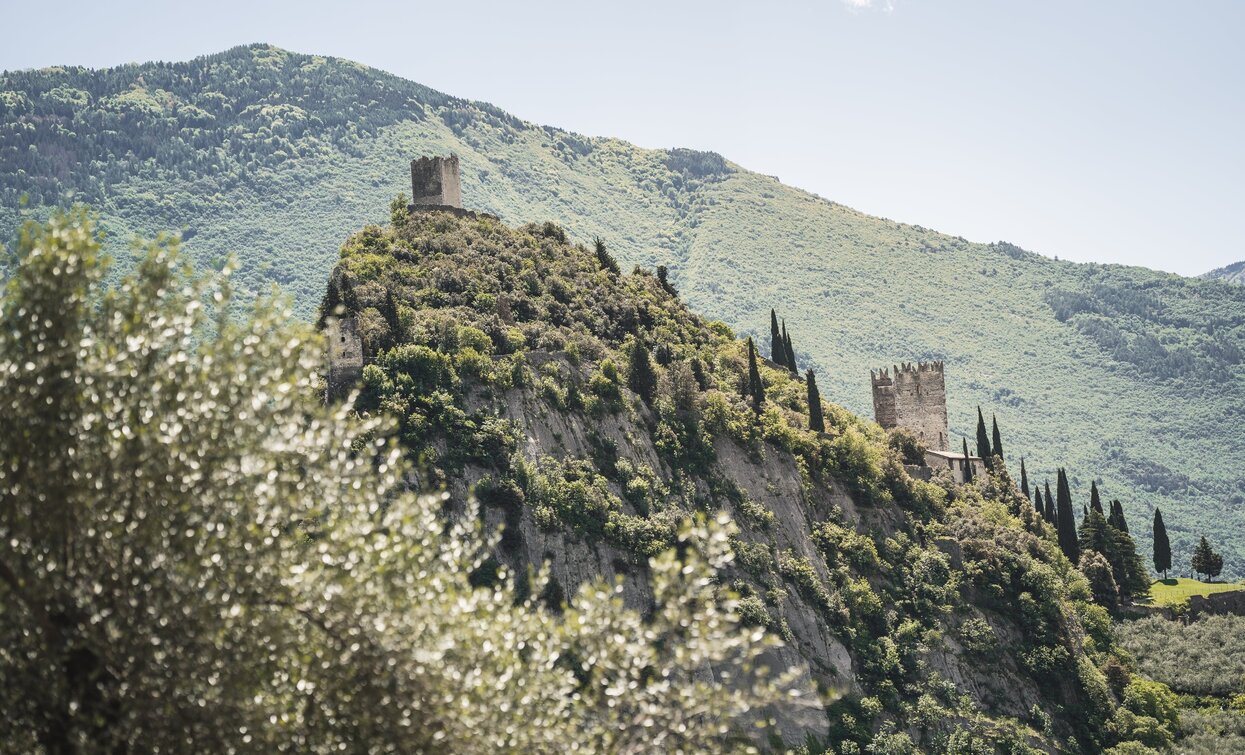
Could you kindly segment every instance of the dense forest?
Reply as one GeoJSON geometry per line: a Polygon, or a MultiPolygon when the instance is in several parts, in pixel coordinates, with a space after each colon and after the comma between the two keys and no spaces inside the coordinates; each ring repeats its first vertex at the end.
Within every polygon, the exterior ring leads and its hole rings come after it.
{"type": "MultiPolygon", "coordinates": [[[[1245,463],[1245,437],[1235,431],[1244,413],[1245,288],[1133,268],[1060,262],[1005,243],[982,244],[863,214],[746,170],[710,152],[641,149],[617,140],[588,137],[525,122],[486,104],[458,99],[348,61],[254,45],[180,63],[154,63],[99,70],[63,67],[0,74],[0,232],[10,239],[24,216],[41,218],[73,196],[99,208],[108,252],[129,263],[131,237],[175,228],[200,264],[220,269],[231,254],[236,260],[235,286],[252,295],[276,283],[295,297],[296,311],[310,320],[334,260],[341,230],[384,219],[386,202],[407,184],[406,161],[420,154],[456,152],[462,159],[465,204],[515,222],[548,218],[563,223],[579,242],[601,235],[624,267],[663,265],[685,300],[766,346],[769,307],[780,306],[790,321],[801,360],[817,370],[820,388],[859,414],[869,412],[867,369],[900,360],[939,359],[946,363],[953,434],[971,436],[974,404],[994,405],[1037,481],[1066,467],[1077,504],[1087,504],[1090,481],[1122,502],[1131,522],[1144,522],[1161,505],[1179,569],[1202,534],[1222,545],[1225,578],[1245,575],[1245,493],[1237,470],[1245,463]]],[[[1133,532],[1145,550],[1151,533],[1138,527],[1133,532]]]]}

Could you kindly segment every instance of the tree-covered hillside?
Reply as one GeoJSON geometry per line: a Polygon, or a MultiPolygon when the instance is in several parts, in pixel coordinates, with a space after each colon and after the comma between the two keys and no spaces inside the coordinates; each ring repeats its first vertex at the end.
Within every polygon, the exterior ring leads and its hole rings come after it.
{"type": "Polygon", "coordinates": [[[322,312],[330,340],[354,331],[365,359],[353,405],[363,414],[397,419],[397,434],[423,485],[449,491],[444,510],[454,522],[480,517],[486,530],[501,529],[494,556],[472,573],[473,582],[488,586],[541,567],[549,576],[541,602],[558,612],[586,579],[622,579],[616,595],[623,604],[649,613],[665,610],[647,559],[676,544],[677,523],[696,514],[728,515],[738,527],[730,543],[736,559],[717,573],[717,582],[740,596],[739,616],[784,640],[763,662],[796,675],[821,694],[775,706],[775,736],[788,746],[808,742],[810,753],[1003,753],[1072,752],[1151,753],[1172,743],[1176,723],[1171,715],[1153,715],[1140,700],[1168,691],[1130,672],[1131,661],[1116,646],[1096,578],[1084,576],[1064,555],[1056,533],[1018,489],[1003,463],[961,485],[946,471],[904,465],[925,456],[911,433],[882,429],[815,395],[813,378],[757,357],[755,345],[691,310],[661,271],[622,272],[606,247],[570,243],[565,230],[551,222],[512,228],[492,218],[409,211],[395,202],[390,225],[369,225],[347,239],[326,290],[322,312]],[[475,512],[462,505],[472,491],[483,506],[475,512]]]}
{"type": "Polygon", "coordinates": [[[43,214],[71,192],[101,209],[113,253],[126,254],[130,235],[182,227],[187,249],[204,263],[237,255],[240,286],[260,291],[274,281],[296,295],[301,314],[310,317],[336,256],[342,230],[377,220],[392,197],[408,188],[407,161],[420,154],[456,152],[462,160],[464,203],[515,222],[548,217],[573,229],[580,241],[601,235],[625,266],[666,264],[685,301],[743,333],[766,337],[770,306],[785,312],[799,358],[817,369],[822,395],[863,414],[871,413],[867,368],[915,358],[945,360],[953,434],[971,435],[976,403],[997,415],[1009,438],[1008,455],[1024,454],[1031,478],[1054,477],[1055,466],[1067,466],[1077,503],[1087,503],[1090,480],[1097,478],[1106,497],[1119,498],[1144,549],[1153,505],[1163,506],[1179,571],[1201,533],[1224,545],[1225,575],[1245,574],[1245,437],[1237,429],[1245,409],[1245,288],[1133,268],[1060,262],[1002,243],[985,245],[866,215],[746,170],[712,153],[649,150],[527,123],[488,105],[460,100],[349,61],[296,54],[259,44],[187,62],[134,65],[99,71],[58,68],[0,74],[0,232],[9,237],[22,213],[43,214]]]}

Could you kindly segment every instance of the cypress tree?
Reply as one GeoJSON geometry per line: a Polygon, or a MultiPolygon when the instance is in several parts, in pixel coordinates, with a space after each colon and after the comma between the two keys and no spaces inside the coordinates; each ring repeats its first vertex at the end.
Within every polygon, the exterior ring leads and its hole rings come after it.
{"type": "Polygon", "coordinates": [[[810,429],[817,432],[824,432],[825,430],[823,411],[819,393],[815,380],[815,374],[811,369],[806,372],[807,387],[809,410],[809,421],[810,429]]]}
{"type": "Polygon", "coordinates": [[[968,452],[967,440],[963,437],[964,473],[964,482],[967,483],[972,481],[974,476],[973,466],[972,466],[968,452]]]}
{"type": "Polygon", "coordinates": [[[771,360],[776,364],[786,366],[785,353],[785,343],[780,332],[775,309],[771,308],[771,360]]]}
{"type": "Polygon", "coordinates": [[[641,341],[635,340],[629,357],[628,372],[628,387],[642,398],[647,403],[651,403],[655,395],[657,384],[657,376],[653,366],[648,349],[641,341]]]}
{"type": "Polygon", "coordinates": [[[1057,523],[1057,519],[1055,506],[1048,479],[1045,482],[1045,503],[1044,514],[1047,521],[1053,525],[1057,523]]]}
{"type": "Polygon", "coordinates": [[[1090,508],[1099,513],[1105,515],[1098,490],[1096,485],[1096,481],[1091,481],[1091,499],[1090,508]]]}
{"type": "Polygon", "coordinates": [[[1084,519],[1078,533],[1078,545],[1081,551],[1093,550],[1105,555],[1110,563],[1110,544],[1108,538],[1108,524],[1100,512],[1092,511],[1084,519]]]}
{"type": "Polygon", "coordinates": [[[1108,522],[1117,529],[1125,533],[1130,533],[1127,524],[1122,508],[1122,504],[1117,498],[1111,501],[1111,513],[1108,522]]]}
{"type": "Polygon", "coordinates": [[[784,319],[782,326],[782,336],[784,344],[785,359],[785,363],[791,373],[798,375],[798,369],[796,365],[796,360],[790,338],[786,328],[784,319]]]}
{"type": "Polygon", "coordinates": [[[342,299],[336,275],[331,275],[328,282],[325,295],[322,299],[319,309],[319,315],[317,326],[323,328],[327,318],[331,316],[336,316],[338,306],[342,304],[342,299]]]}
{"type": "Polygon", "coordinates": [[[764,388],[759,372],[755,346],[751,337],[748,337],[748,381],[749,391],[755,411],[760,412],[765,399],[764,388]]]}
{"type": "Polygon", "coordinates": [[[996,416],[992,414],[992,455],[1003,459],[1003,450],[1001,440],[1001,436],[996,416]]]}
{"type": "Polygon", "coordinates": [[[1131,599],[1144,596],[1149,592],[1150,580],[1149,575],[1137,550],[1136,544],[1129,534],[1109,525],[1106,530],[1107,544],[1106,556],[1111,565],[1122,594],[1131,599]]]}
{"type": "Polygon", "coordinates": [[[391,289],[386,287],[384,300],[380,311],[387,327],[387,334],[382,343],[382,349],[391,349],[398,345],[401,334],[401,329],[396,300],[391,289]]]}
{"type": "Polygon", "coordinates": [[[594,252],[599,264],[603,269],[616,276],[620,274],[620,270],[616,261],[608,251],[604,242],[600,237],[594,237],[594,252]]]}
{"type": "Polygon", "coordinates": [[[993,471],[993,464],[990,440],[986,428],[983,415],[979,405],[978,410],[977,443],[977,455],[982,458],[987,470],[993,471]]]}
{"type": "Polygon", "coordinates": [[[1065,469],[1060,468],[1058,472],[1057,481],[1057,509],[1056,513],[1058,538],[1061,549],[1070,561],[1074,563],[1079,563],[1079,546],[1073,512],[1071,495],[1065,469]]]}
{"type": "Polygon", "coordinates": [[[1032,496],[1030,492],[1025,465],[1024,457],[1022,457],[1020,466],[1021,482],[1021,489],[1026,498],[1032,500],[1032,496]]]}

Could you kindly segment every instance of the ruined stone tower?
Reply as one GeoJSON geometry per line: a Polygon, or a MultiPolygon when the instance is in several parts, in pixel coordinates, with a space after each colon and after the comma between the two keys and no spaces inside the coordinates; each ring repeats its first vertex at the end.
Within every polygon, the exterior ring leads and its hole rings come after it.
{"type": "Polygon", "coordinates": [[[462,204],[458,157],[453,154],[448,157],[421,157],[411,162],[412,193],[412,208],[451,207],[461,209],[462,204]]]}
{"type": "Polygon", "coordinates": [[[928,449],[945,451],[949,450],[949,435],[943,361],[925,363],[905,363],[893,367],[893,375],[885,368],[871,372],[872,389],[876,421],[884,428],[902,427],[911,431],[928,449]]]}
{"type": "Polygon", "coordinates": [[[362,341],[358,331],[358,322],[355,316],[349,314],[340,318],[334,317],[328,318],[325,324],[325,333],[328,349],[327,400],[331,401],[346,396],[356,382],[360,379],[364,364],[362,341]]]}

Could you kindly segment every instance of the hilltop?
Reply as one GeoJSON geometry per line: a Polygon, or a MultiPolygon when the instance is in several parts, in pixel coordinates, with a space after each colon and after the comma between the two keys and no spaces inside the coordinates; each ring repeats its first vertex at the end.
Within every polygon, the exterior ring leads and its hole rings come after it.
{"type": "Polygon", "coordinates": [[[607,250],[574,244],[564,229],[550,222],[511,228],[491,217],[408,210],[395,202],[390,226],[368,225],[347,240],[327,286],[322,314],[331,345],[357,334],[364,357],[354,404],[358,412],[396,416],[398,436],[424,487],[447,489],[451,518],[471,514],[465,502],[474,493],[485,529],[501,529],[497,550],[471,577],[481,586],[548,564],[550,579],[541,600],[556,612],[586,579],[622,577],[621,599],[638,610],[656,611],[647,559],[675,544],[676,523],[697,513],[728,512],[739,530],[732,543],[736,563],[719,577],[720,585],[744,597],[740,616],[785,640],[766,660],[780,668],[795,668],[819,696],[775,711],[782,743],[833,745],[835,751],[942,752],[970,746],[1008,752],[1097,751],[1143,731],[1124,701],[1147,683],[1131,675],[1114,642],[1107,612],[1092,602],[1088,583],[1060,553],[1054,534],[1003,471],[960,486],[941,470],[927,483],[910,475],[912,436],[889,433],[835,404],[820,402],[826,431],[810,431],[810,406],[805,379],[762,360],[757,370],[766,396],[758,405],[748,398],[750,348],[725,325],[699,316],[661,274],[621,272],[607,250]]]}
{"type": "Polygon", "coordinates": [[[1120,498],[1145,550],[1152,506],[1163,506],[1179,567],[1202,532],[1223,548],[1226,576],[1245,575],[1245,496],[1238,471],[1245,462],[1245,436],[1236,431],[1245,410],[1245,288],[1133,268],[1060,262],[1004,243],[981,244],[861,213],[749,171],[714,153],[642,149],[615,139],[588,137],[524,121],[490,105],[456,98],[356,63],[255,45],[185,62],[134,65],[96,71],[65,67],[0,74],[0,233],[10,237],[22,212],[41,215],[71,192],[100,209],[112,253],[126,257],[130,235],[181,227],[187,249],[208,265],[236,253],[241,287],[260,292],[275,282],[294,295],[302,315],[310,319],[335,259],[341,230],[384,219],[384,206],[407,186],[406,161],[419,154],[457,153],[462,159],[464,204],[514,223],[544,217],[565,225],[575,241],[602,236],[623,267],[666,265],[684,301],[744,334],[766,334],[771,305],[785,313],[800,360],[817,369],[823,393],[862,415],[870,412],[868,369],[901,360],[934,359],[945,362],[953,435],[971,435],[975,404],[997,414],[1012,454],[1024,453],[1033,479],[1067,466],[1078,502],[1087,502],[1090,478],[1097,478],[1106,497],[1120,498]]]}

